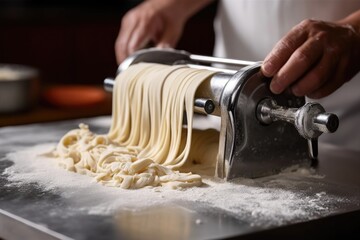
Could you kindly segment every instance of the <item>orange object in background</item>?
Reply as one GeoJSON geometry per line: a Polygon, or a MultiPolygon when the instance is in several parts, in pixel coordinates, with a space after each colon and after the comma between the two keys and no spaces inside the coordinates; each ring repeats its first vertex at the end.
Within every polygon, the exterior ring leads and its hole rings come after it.
{"type": "Polygon", "coordinates": [[[62,86],[57,86],[51,87],[44,91],[43,95],[43,99],[48,103],[54,106],[64,108],[77,108],[90,106],[98,104],[104,101],[106,97],[106,94],[102,87],[97,87],[81,85],[66,85],[62,86]]]}

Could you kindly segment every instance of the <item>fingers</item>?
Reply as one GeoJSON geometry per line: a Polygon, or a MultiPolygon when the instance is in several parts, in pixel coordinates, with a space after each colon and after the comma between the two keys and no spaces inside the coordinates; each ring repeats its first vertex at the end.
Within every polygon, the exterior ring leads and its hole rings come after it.
{"type": "Polygon", "coordinates": [[[115,50],[116,58],[119,65],[129,54],[128,48],[129,42],[132,35],[138,24],[138,21],[135,20],[133,16],[129,13],[130,14],[125,15],[123,19],[122,18],[121,27],[118,36],[115,43],[115,50]]]}
{"type": "Polygon", "coordinates": [[[151,41],[158,47],[174,47],[178,41],[180,37],[187,18],[187,14],[177,14],[179,3],[176,1],[145,1],[126,14],[123,19],[121,24],[121,28],[117,39],[115,45],[116,56],[118,63],[121,63],[128,55],[141,48],[151,41]]]}
{"type": "Polygon", "coordinates": [[[127,53],[128,55],[131,54],[137,50],[142,48],[149,42],[153,35],[148,28],[148,25],[144,22],[142,22],[138,24],[138,25],[134,30],[131,35],[131,37],[128,43],[127,48],[127,53]]]}
{"type": "Polygon", "coordinates": [[[182,26],[174,25],[170,28],[165,28],[165,30],[159,40],[156,46],[156,47],[163,48],[167,48],[172,47],[173,49],[176,45],[181,35],[182,31],[182,26]]]}
{"type": "Polygon", "coordinates": [[[343,81],[344,77],[343,78],[343,74],[345,71],[346,67],[349,63],[345,60],[343,60],[338,63],[335,71],[329,76],[328,81],[319,88],[308,94],[306,95],[310,98],[314,99],[318,99],[329,95],[339,88],[341,86],[342,86],[345,81],[343,81]]]}
{"type": "Polygon", "coordinates": [[[307,38],[306,33],[303,29],[302,24],[300,24],[291,31],[282,39],[277,43],[273,49],[265,59],[262,65],[261,70],[264,75],[268,77],[273,77],[275,73],[279,71],[282,66],[286,63],[295,50],[299,47],[305,42],[307,38]]]}
{"type": "Polygon", "coordinates": [[[329,52],[325,52],[318,64],[316,65],[294,84],[291,88],[292,93],[296,96],[304,96],[310,94],[314,92],[328,82],[332,78],[335,73],[335,70],[338,64],[338,57],[334,54],[329,52]]]}
{"type": "Polygon", "coordinates": [[[290,57],[287,61],[275,75],[271,81],[270,88],[273,93],[278,94],[284,91],[288,87],[292,84],[296,82],[302,75],[308,71],[316,64],[323,54],[323,49],[321,41],[315,38],[309,38],[304,44],[294,51],[290,57]]]}
{"type": "Polygon", "coordinates": [[[121,28],[115,44],[115,50],[118,63],[121,63],[124,59],[137,50],[143,47],[151,40],[155,40],[157,36],[156,36],[163,27],[163,17],[161,11],[155,6],[153,2],[149,1],[145,1],[135,8],[129,11],[123,18],[121,22],[121,28]]]}
{"type": "Polygon", "coordinates": [[[308,96],[314,98],[319,98],[329,95],[344,83],[352,78],[357,72],[360,66],[358,59],[357,49],[359,49],[357,42],[359,38],[356,34],[349,34],[349,30],[345,26],[327,22],[311,20],[305,20],[286,35],[274,48],[264,61],[261,70],[265,76],[273,78],[270,84],[270,90],[277,95],[286,89],[290,89],[295,96],[308,96]]]}

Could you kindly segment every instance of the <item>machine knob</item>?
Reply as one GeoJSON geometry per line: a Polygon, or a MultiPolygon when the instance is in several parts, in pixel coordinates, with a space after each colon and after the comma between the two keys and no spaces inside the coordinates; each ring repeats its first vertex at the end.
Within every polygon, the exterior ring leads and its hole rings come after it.
{"type": "Polygon", "coordinates": [[[332,133],[336,131],[339,125],[339,121],[338,117],[334,114],[330,113],[326,113],[324,108],[320,104],[316,103],[307,103],[303,106],[299,108],[288,108],[280,106],[273,99],[267,98],[259,102],[257,109],[257,117],[259,121],[265,124],[269,124],[274,121],[282,120],[293,124],[296,128],[300,135],[307,139],[315,139],[319,137],[322,133],[332,133]]]}
{"type": "Polygon", "coordinates": [[[211,114],[213,113],[215,109],[215,105],[213,101],[210,99],[196,98],[194,102],[194,111],[197,112],[207,114],[211,114]]]}
{"type": "Polygon", "coordinates": [[[319,115],[315,117],[314,122],[317,127],[323,132],[327,132],[332,133],[336,131],[339,125],[339,121],[338,117],[334,114],[328,113],[322,113],[324,114],[319,114],[319,115]]]}

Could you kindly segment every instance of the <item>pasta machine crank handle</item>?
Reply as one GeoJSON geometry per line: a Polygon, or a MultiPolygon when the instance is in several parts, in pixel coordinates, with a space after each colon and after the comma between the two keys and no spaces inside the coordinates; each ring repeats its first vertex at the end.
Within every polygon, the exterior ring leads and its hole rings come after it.
{"type": "Polygon", "coordinates": [[[271,98],[267,98],[259,102],[257,109],[257,117],[259,121],[265,124],[270,124],[271,122],[280,120],[282,121],[286,121],[293,124],[296,128],[300,135],[309,140],[316,139],[323,133],[332,133],[336,131],[339,125],[339,121],[338,117],[334,114],[330,113],[326,113],[324,108],[320,104],[316,103],[307,103],[303,106],[299,108],[288,108],[280,106],[271,98]]]}

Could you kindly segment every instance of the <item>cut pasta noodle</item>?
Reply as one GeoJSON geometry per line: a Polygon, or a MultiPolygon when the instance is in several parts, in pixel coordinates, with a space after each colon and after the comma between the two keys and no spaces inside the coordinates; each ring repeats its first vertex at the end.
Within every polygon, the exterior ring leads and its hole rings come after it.
{"type": "Polygon", "coordinates": [[[98,135],[91,132],[86,124],[80,124],[79,128],[70,131],[62,137],[53,154],[58,159],[61,166],[68,170],[94,177],[98,181],[108,186],[134,189],[149,186],[168,186],[172,188],[181,188],[202,185],[201,176],[197,174],[181,172],[180,168],[186,165],[189,170],[189,163],[185,164],[187,160],[196,158],[195,163],[206,162],[208,166],[212,166],[217,153],[218,132],[214,130],[193,131],[193,105],[196,90],[201,83],[211,77],[215,73],[207,70],[194,69],[184,66],[169,66],[158,64],[140,63],[131,66],[116,77],[113,93],[112,122],[108,135],[98,135]],[[203,151],[191,151],[192,141],[197,146],[212,146],[213,151],[205,148],[203,154],[211,152],[212,160],[199,160],[199,154],[203,151]],[[183,120],[184,110],[187,114],[187,128],[183,128],[183,120]]]}

